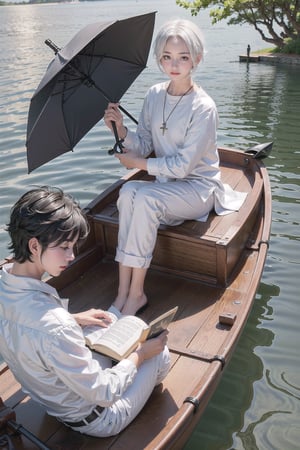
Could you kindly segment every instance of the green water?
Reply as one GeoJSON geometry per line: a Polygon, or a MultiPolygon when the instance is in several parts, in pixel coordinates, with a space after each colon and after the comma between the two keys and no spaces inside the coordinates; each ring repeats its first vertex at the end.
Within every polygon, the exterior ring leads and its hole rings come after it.
{"type": "MultiPolygon", "coordinates": [[[[244,53],[249,42],[253,51],[267,46],[253,29],[244,26],[229,27],[224,23],[212,27],[207,14],[192,19],[202,27],[206,39],[207,53],[195,79],[216,101],[220,115],[219,144],[244,149],[257,143],[275,141],[272,155],[266,162],[272,187],[273,213],[270,247],[261,283],[252,312],[232,359],[210,404],[186,446],[187,450],[219,450],[223,449],[270,450],[295,450],[300,448],[300,421],[299,318],[299,278],[300,248],[299,244],[300,114],[300,68],[259,64],[240,64],[237,56],[244,53]]],[[[113,18],[121,18],[158,10],[155,30],[168,18],[176,16],[190,17],[187,12],[177,7],[174,0],[103,0],[98,2],[92,2],[10,6],[1,8],[0,23],[0,245],[0,259],[8,254],[5,227],[10,207],[23,192],[35,185],[47,184],[58,185],[78,198],[83,206],[124,173],[115,159],[106,154],[113,140],[101,122],[83,139],[72,154],[67,154],[28,175],[25,148],[26,124],[29,101],[53,55],[43,42],[48,37],[61,47],[86,23],[113,18]]],[[[148,66],[121,101],[137,118],[147,87],[163,78],[150,55],[148,66]]]]}

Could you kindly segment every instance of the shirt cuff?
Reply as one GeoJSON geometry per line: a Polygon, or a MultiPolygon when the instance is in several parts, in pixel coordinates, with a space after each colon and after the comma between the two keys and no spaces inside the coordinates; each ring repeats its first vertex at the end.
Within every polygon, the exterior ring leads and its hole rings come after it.
{"type": "Polygon", "coordinates": [[[127,129],[127,133],[125,138],[123,142],[124,147],[131,149],[133,148],[133,147],[135,132],[134,132],[129,129],[127,129]]]}
{"type": "Polygon", "coordinates": [[[123,359],[123,360],[119,362],[117,366],[129,374],[132,378],[136,375],[137,371],[137,369],[134,363],[128,359],[123,359]]]}
{"type": "Polygon", "coordinates": [[[157,170],[157,163],[156,158],[148,158],[147,161],[147,171],[149,175],[158,176],[159,174],[157,170]]]}

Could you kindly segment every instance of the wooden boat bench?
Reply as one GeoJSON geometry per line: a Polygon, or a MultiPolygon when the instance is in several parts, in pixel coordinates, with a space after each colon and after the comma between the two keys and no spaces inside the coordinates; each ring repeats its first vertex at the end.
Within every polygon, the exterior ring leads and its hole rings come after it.
{"type": "MultiPolygon", "coordinates": [[[[231,357],[252,306],[265,262],[271,225],[271,191],[266,170],[259,161],[244,153],[227,149],[218,149],[221,153],[221,175],[223,181],[230,184],[234,189],[249,193],[240,211],[221,217],[211,213],[206,223],[187,221],[176,227],[160,227],[158,233],[158,244],[155,249],[152,266],[156,270],[149,270],[147,277],[147,295],[152,301],[141,317],[148,322],[175,305],[179,307],[175,320],[170,325],[168,344],[171,355],[171,370],[163,383],[155,388],[149,400],[137,418],[119,435],[101,440],[79,434],[46,414],[43,408],[21,391],[20,386],[4,363],[0,367],[0,396],[7,407],[13,408],[19,422],[52,449],[77,450],[141,448],[149,450],[182,449],[187,439],[203,413],[222,375],[222,370],[231,357]]],[[[136,171],[113,185],[91,202],[85,209],[92,229],[87,239],[77,250],[77,256],[70,266],[58,277],[49,278],[47,282],[57,289],[61,297],[70,299],[69,306],[71,314],[94,307],[108,309],[114,297],[118,280],[117,264],[113,261],[117,242],[118,226],[118,213],[116,205],[120,187],[129,179],[148,179],[145,172],[136,171]]],[[[16,450],[31,450],[36,447],[23,435],[11,436],[16,450]]],[[[0,269],[11,258],[0,261],[0,269]]]]}
{"type": "MultiPolygon", "coordinates": [[[[258,206],[262,190],[263,184],[262,180],[251,179],[250,172],[245,185],[245,173],[249,164],[253,164],[253,160],[241,153],[241,171],[232,171],[230,161],[221,167],[222,179],[237,190],[249,193],[240,211],[223,216],[218,216],[212,212],[206,222],[201,222],[193,220],[187,221],[178,226],[160,226],[158,232],[157,243],[154,253],[151,268],[158,267],[168,272],[207,282],[215,285],[226,286],[234,274],[235,267],[245,246],[253,244],[248,242],[250,232],[255,225],[254,221],[257,213],[257,208],[252,208],[253,201],[258,206]]],[[[126,180],[122,179],[108,195],[108,200],[101,211],[92,210],[91,227],[93,232],[100,235],[105,247],[104,252],[106,257],[114,258],[117,243],[118,225],[118,211],[116,205],[119,191],[122,185],[126,180]]],[[[145,172],[142,179],[151,179],[145,172]]],[[[141,178],[140,172],[137,172],[137,178],[141,178]]]]}

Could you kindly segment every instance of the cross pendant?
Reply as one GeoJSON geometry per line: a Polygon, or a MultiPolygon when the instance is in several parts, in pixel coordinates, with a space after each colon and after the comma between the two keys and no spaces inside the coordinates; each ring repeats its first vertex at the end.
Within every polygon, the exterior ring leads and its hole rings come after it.
{"type": "Polygon", "coordinates": [[[166,125],[166,122],[163,122],[160,128],[162,131],[163,136],[164,134],[167,129],[168,129],[166,125]]]}

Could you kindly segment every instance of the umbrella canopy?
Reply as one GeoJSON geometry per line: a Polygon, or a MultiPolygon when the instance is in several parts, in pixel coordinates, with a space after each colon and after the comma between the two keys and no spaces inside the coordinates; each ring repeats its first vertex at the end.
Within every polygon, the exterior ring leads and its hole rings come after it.
{"type": "MultiPolygon", "coordinates": [[[[151,13],[122,20],[90,24],[84,28],[62,49],[57,48],[53,43],[48,44],[56,51],[56,56],[52,61],[31,100],[28,117],[26,146],[29,172],[62,154],[72,150],[80,140],[102,117],[109,101],[118,102],[132,83],[146,66],[154,28],[155,13],[151,13]]],[[[123,111],[132,118],[123,107],[123,111]]]]}

